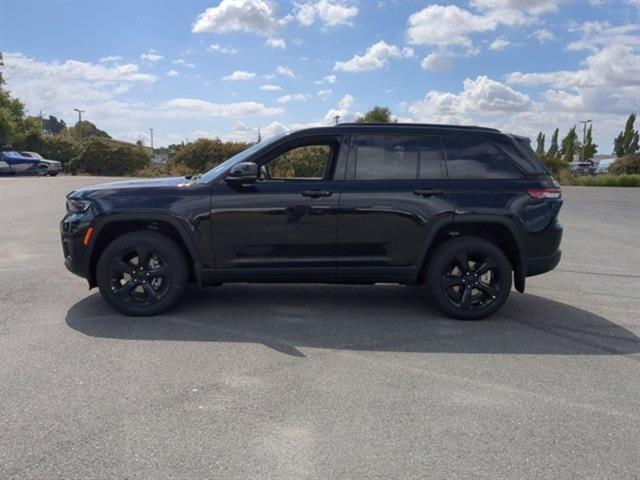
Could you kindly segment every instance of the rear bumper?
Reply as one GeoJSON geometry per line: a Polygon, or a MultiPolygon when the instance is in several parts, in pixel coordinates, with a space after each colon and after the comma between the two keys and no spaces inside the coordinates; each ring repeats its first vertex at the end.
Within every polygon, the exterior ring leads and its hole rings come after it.
{"type": "Polygon", "coordinates": [[[550,255],[539,257],[529,258],[527,262],[527,277],[529,277],[545,273],[553,269],[557,266],[560,261],[561,257],[561,252],[562,251],[558,250],[550,255]]]}

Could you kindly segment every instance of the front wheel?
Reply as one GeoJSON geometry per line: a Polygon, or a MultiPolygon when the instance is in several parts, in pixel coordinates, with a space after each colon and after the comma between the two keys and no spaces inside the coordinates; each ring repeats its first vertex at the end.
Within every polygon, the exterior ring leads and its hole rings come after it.
{"type": "Polygon", "coordinates": [[[96,273],[98,286],[102,296],[113,308],[125,314],[135,316],[146,316],[159,314],[173,307],[183,295],[188,281],[188,270],[185,256],[173,240],[156,232],[141,231],[126,234],[116,239],[107,246],[99,258],[96,273]]]}
{"type": "Polygon", "coordinates": [[[510,293],[512,281],[512,268],[504,252],[491,242],[475,237],[461,237],[444,243],[433,252],[426,273],[427,287],[431,297],[442,311],[448,315],[457,319],[472,320],[481,319],[498,311],[506,301],[510,293]]]}

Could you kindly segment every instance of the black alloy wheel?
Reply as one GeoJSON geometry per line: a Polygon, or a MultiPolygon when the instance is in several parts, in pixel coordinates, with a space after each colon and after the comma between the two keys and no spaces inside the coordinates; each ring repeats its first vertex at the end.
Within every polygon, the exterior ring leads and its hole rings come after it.
{"type": "Polygon", "coordinates": [[[505,255],[495,244],[476,237],[463,237],[443,243],[434,253],[427,270],[427,283],[431,296],[445,313],[455,318],[472,320],[486,317],[501,308],[509,295],[512,281],[511,266],[505,255]]]}
{"type": "Polygon", "coordinates": [[[106,247],[100,258],[97,268],[97,278],[100,291],[105,300],[117,310],[129,315],[155,315],[172,307],[182,296],[186,287],[188,275],[186,260],[180,249],[173,240],[156,232],[140,231],[127,234],[117,238],[106,247]]]}

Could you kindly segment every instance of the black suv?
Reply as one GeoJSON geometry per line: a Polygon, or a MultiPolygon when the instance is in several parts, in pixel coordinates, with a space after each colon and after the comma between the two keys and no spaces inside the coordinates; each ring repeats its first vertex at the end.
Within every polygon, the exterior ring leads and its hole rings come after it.
{"type": "Polygon", "coordinates": [[[67,214],[60,225],[66,268],[88,280],[90,287],[98,286],[105,300],[119,311],[131,315],[155,315],[172,307],[182,296],[189,281],[204,286],[228,282],[289,282],[368,284],[384,282],[425,285],[434,302],[448,315],[462,319],[479,319],[497,311],[507,299],[513,282],[517,291],[524,292],[525,278],[551,270],[559,263],[562,228],[556,219],[562,204],[560,187],[535,156],[527,139],[488,128],[418,124],[340,124],[333,127],[312,128],[288,133],[254,145],[210,170],[198,176],[107,183],[74,191],[67,196],[67,214]]]}

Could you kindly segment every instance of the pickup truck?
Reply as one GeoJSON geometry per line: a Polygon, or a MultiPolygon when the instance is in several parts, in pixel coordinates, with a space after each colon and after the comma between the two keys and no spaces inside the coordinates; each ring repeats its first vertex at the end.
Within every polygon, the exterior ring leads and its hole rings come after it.
{"type": "Polygon", "coordinates": [[[56,175],[62,168],[60,162],[44,159],[35,153],[27,152],[21,152],[8,148],[0,150],[0,174],[22,174],[29,173],[41,175],[56,175]]]}

